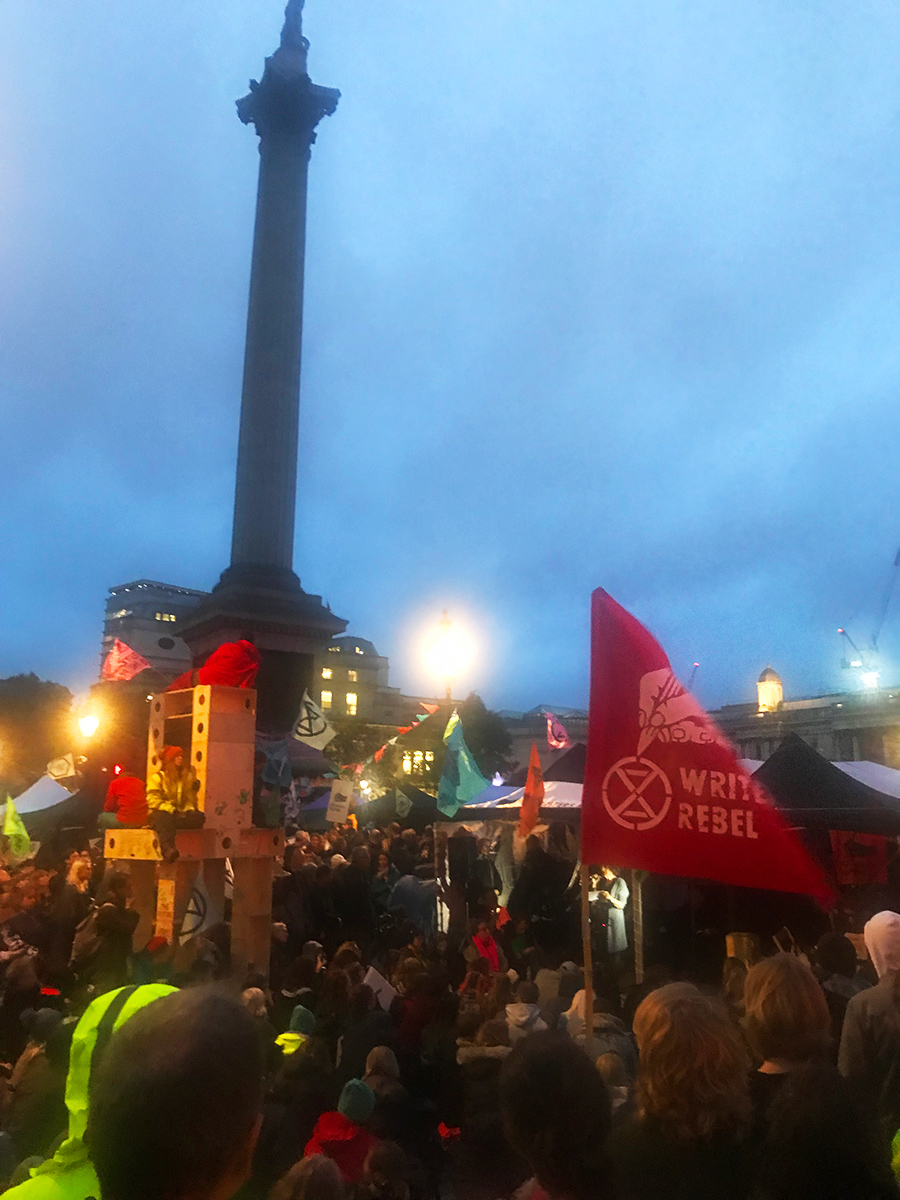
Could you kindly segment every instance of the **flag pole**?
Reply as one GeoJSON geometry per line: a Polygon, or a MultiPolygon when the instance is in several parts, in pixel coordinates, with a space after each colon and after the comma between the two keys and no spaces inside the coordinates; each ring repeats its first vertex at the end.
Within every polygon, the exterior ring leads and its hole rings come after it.
{"type": "Polygon", "coordinates": [[[593,1037],[593,978],[589,891],[590,885],[590,866],[582,860],[581,867],[582,935],[583,948],[585,1001],[584,1008],[585,1030],[586,1039],[593,1037]]]}
{"type": "Polygon", "coordinates": [[[635,957],[635,980],[639,985],[644,979],[644,933],[643,910],[643,871],[635,870],[632,875],[633,926],[635,957]]]}

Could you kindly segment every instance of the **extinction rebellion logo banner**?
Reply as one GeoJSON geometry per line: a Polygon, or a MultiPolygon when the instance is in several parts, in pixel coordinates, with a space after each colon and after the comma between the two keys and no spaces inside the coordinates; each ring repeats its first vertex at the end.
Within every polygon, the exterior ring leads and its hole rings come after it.
{"type": "Polygon", "coordinates": [[[639,622],[599,588],[592,598],[591,700],[582,817],[583,853],[586,861],[749,886],[805,893],[827,902],[832,894],[822,872],[761,787],[742,766],[728,740],[675,676],[661,646],[639,622]]]}

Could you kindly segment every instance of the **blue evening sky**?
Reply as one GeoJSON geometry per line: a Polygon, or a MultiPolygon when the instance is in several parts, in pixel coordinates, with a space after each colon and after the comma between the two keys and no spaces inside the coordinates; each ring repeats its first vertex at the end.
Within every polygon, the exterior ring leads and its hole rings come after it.
{"type": "MultiPolygon", "coordinates": [[[[752,697],[756,674],[771,662],[791,695],[842,687],[837,625],[867,637],[900,540],[900,9],[885,0],[633,0],[307,0],[312,78],[344,93],[336,115],[321,125],[311,171],[296,566],[304,582],[392,660],[392,683],[433,691],[418,651],[420,636],[447,606],[476,631],[480,649],[462,684],[502,707],[586,703],[589,591],[600,583],[655,630],[682,676],[700,659],[697,692],[708,705],[752,697]]],[[[0,674],[31,670],[81,689],[94,678],[106,588],[139,576],[209,588],[227,563],[257,154],[255,134],[238,122],[233,105],[276,44],[282,16],[278,0],[5,0],[0,7],[0,464],[0,674]]],[[[885,626],[886,679],[900,681],[900,594],[885,626]]]]}

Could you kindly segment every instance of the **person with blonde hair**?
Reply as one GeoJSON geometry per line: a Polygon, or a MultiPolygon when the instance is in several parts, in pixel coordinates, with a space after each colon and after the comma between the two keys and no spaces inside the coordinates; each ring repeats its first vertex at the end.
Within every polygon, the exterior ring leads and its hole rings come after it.
{"type": "Polygon", "coordinates": [[[340,1170],[335,1162],[324,1154],[316,1154],[305,1158],[294,1164],[273,1187],[268,1200],[344,1200],[347,1191],[340,1170]]]}
{"type": "Polygon", "coordinates": [[[788,1074],[804,1065],[827,1057],[831,1041],[831,1019],[824,993],[807,963],[793,953],[779,953],[751,967],[745,983],[743,1028],[750,1048],[761,1064],[750,1080],[751,1096],[758,1121],[762,1121],[769,1105],[788,1074]]]}
{"type": "Polygon", "coordinates": [[[689,983],[672,983],[650,993],[638,1007],[633,1025],[640,1058],[635,1115],[613,1133],[609,1146],[619,1200],[701,1200],[722,1197],[738,1200],[748,1194],[748,1136],[751,1124],[746,1052],[739,1034],[721,1002],[707,996],[689,983]]]}

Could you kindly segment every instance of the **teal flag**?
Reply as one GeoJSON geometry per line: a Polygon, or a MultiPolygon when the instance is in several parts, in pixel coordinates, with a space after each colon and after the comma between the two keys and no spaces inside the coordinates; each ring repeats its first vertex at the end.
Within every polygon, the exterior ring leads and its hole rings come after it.
{"type": "Polygon", "coordinates": [[[17,859],[26,859],[31,851],[31,842],[21,817],[18,812],[12,799],[8,797],[6,803],[2,832],[7,841],[11,856],[17,859]]]}
{"type": "Polygon", "coordinates": [[[445,729],[443,738],[446,748],[436,807],[447,817],[453,818],[461,806],[467,803],[488,786],[488,782],[478,769],[465,742],[462,725],[455,709],[445,729]]]}

